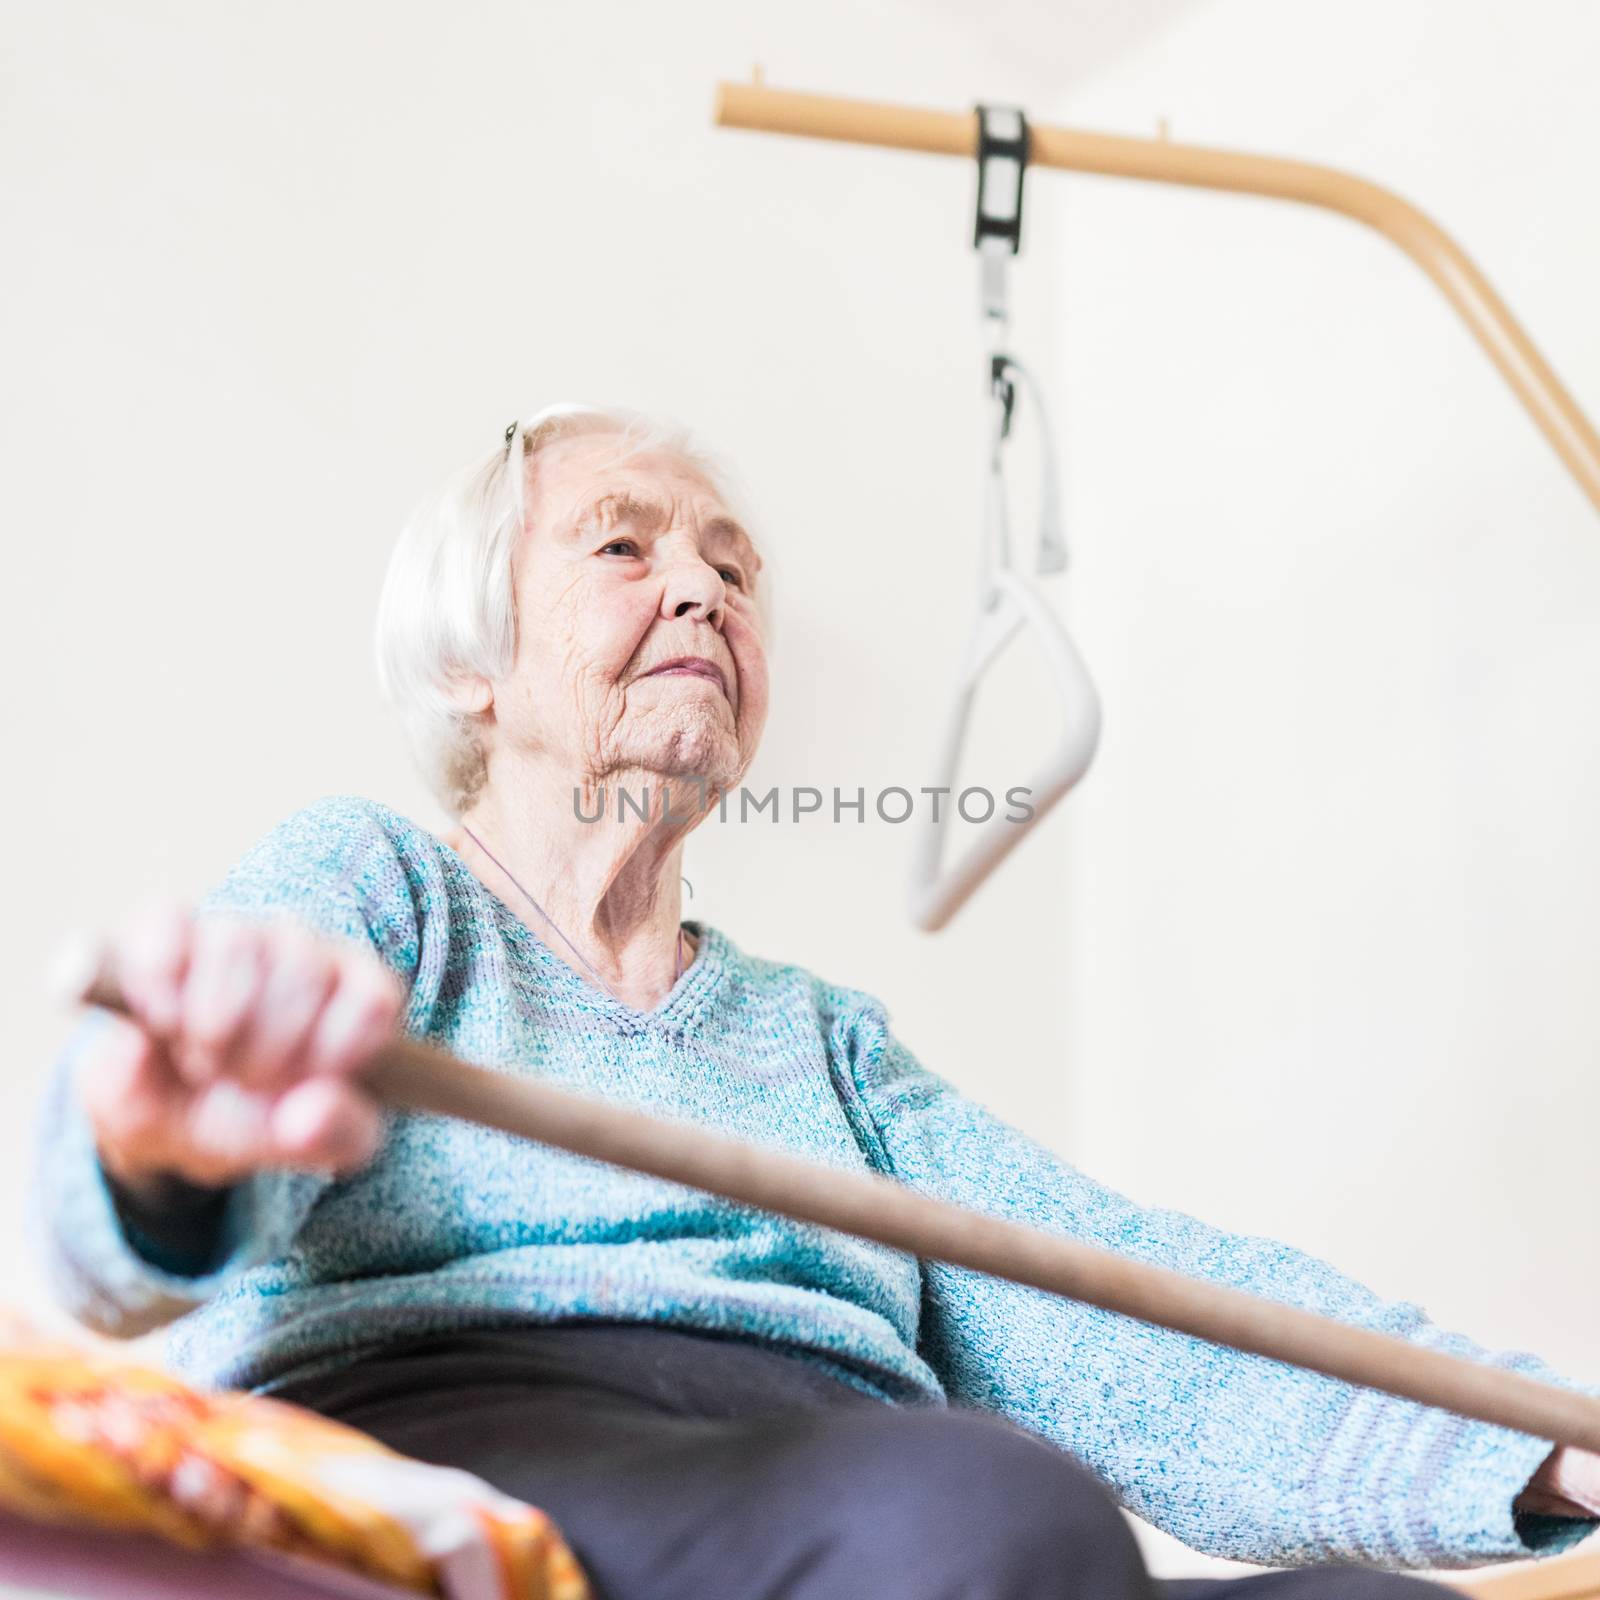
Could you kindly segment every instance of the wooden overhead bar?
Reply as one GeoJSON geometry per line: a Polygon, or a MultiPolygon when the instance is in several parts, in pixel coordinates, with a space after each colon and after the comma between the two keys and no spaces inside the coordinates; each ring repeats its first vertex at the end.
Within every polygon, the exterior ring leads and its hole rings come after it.
{"type": "MultiPolygon", "coordinates": [[[[1310,163],[1151,139],[1107,135],[1033,124],[1030,165],[1249,194],[1299,202],[1338,212],[1381,232],[1411,257],[1449,300],[1597,510],[1600,506],[1600,436],[1481,272],[1448,234],[1417,208],[1387,189],[1338,170],[1310,163]]],[[[772,89],[759,83],[718,85],[714,121],[721,126],[974,158],[977,132],[976,112],[949,113],[772,89]]]]}

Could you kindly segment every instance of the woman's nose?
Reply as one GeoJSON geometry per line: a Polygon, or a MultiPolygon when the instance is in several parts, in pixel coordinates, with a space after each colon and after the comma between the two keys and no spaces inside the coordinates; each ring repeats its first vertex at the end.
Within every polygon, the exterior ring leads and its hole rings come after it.
{"type": "Polygon", "coordinates": [[[725,598],[723,581],[715,569],[696,556],[674,561],[669,569],[663,591],[661,615],[665,618],[676,619],[696,615],[714,626],[721,627],[725,598]]]}

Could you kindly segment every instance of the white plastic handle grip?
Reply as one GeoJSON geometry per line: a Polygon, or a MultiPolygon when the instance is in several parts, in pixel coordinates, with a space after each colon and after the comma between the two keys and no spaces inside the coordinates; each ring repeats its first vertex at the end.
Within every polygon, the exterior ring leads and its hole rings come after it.
{"type": "Polygon", "coordinates": [[[999,864],[1085,774],[1093,758],[1101,731],[1101,703],[1084,663],[1059,617],[1038,592],[1014,571],[1003,567],[992,572],[991,604],[979,614],[962,668],[945,733],[937,783],[952,791],[952,800],[924,824],[914,854],[910,898],[913,924],[930,933],[942,929],[999,864]],[[1065,711],[1057,746],[1036,771],[1029,787],[1033,815],[1024,821],[1011,820],[1000,810],[982,827],[958,863],[948,870],[940,870],[956,808],[953,793],[977,685],[1002,650],[1024,625],[1032,628],[1043,648],[1049,673],[1065,711]]]}

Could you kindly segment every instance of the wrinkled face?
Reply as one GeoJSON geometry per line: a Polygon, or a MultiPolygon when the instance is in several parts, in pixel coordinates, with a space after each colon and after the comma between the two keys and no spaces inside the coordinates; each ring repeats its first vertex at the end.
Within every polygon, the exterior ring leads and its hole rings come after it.
{"type": "Polygon", "coordinates": [[[704,779],[716,790],[735,786],[754,756],[769,704],[766,656],[755,596],[761,563],[751,541],[709,484],[690,466],[669,455],[645,453],[617,464],[615,437],[603,433],[560,438],[542,449],[531,465],[524,532],[512,566],[518,631],[511,677],[493,687],[497,741],[552,757],[561,768],[599,782],[628,770],[704,779]]]}

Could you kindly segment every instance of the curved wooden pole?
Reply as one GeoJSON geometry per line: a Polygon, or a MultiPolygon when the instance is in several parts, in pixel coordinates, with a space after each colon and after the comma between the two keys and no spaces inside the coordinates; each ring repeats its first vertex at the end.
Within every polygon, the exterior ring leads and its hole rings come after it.
{"type": "MultiPolygon", "coordinates": [[[[1032,126],[1031,165],[1250,194],[1295,201],[1339,212],[1384,234],[1416,262],[1452,304],[1595,507],[1600,511],[1600,437],[1485,277],[1451,237],[1413,205],[1387,189],[1335,169],[1309,163],[1149,139],[1112,136],[1040,125],[1032,126]]],[[[777,90],[758,84],[719,84],[714,118],[718,125],[974,158],[977,132],[975,113],[946,113],[777,90]]]]}
{"type": "MultiPolygon", "coordinates": [[[[1600,1451],[1600,1399],[1438,1351],[931,1198],[885,1177],[844,1171],[554,1088],[546,1083],[466,1063],[428,1042],[399,1034],[380,1052],[366,1079],[378,1096],[395,1105],[455,1117],[905,1251],[1073,1298],[1134,1318],[1556,1442],[1600,1451]]],[[[58,986],[66,997],[125,1013],[127,1008],[114,972],[101,954],[90,948],[60,974],[58,986]]]]}

